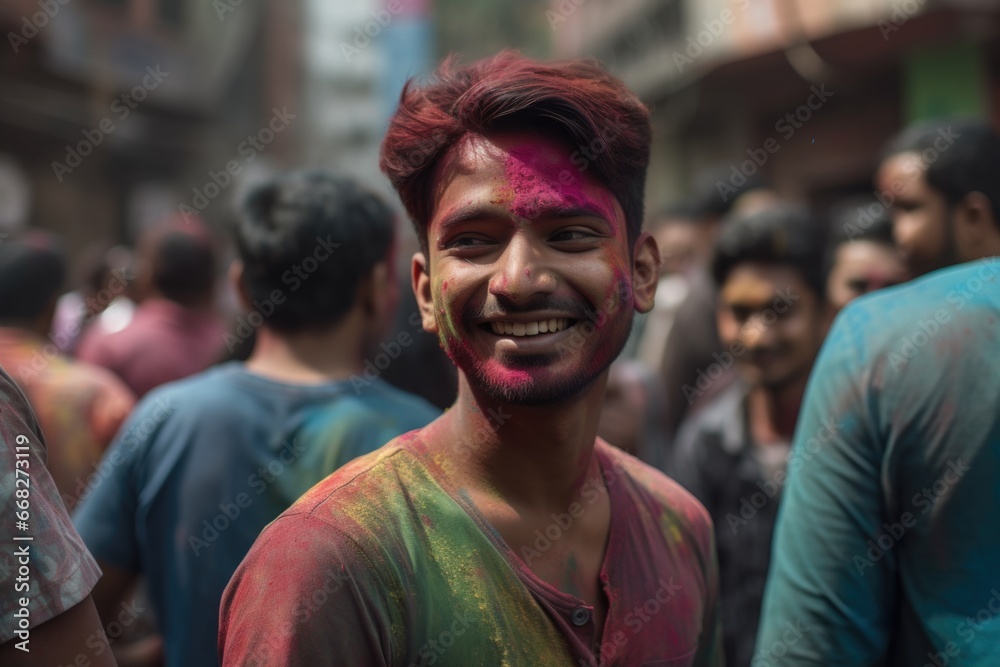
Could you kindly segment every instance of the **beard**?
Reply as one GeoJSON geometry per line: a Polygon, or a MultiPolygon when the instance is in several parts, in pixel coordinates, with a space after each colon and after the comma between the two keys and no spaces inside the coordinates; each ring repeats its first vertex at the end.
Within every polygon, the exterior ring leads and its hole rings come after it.
{"type": "MultiPolygon", "coordinates": [[[[493,401],[506,405],[539,406],[562,404],[577,398],[601,376],[624,349],[633,325],[634,311],[630,301],[628,307],[622,308],[614,315],[607,317],[601,326],[596,312],[591,307],[581,312],[582,318],[573,326],[581,328],[562,345],[564,349],[544,354],[508,356],[485,360],[465,341],[450,338],[441,340],[442,348],[458,369],[465,373],[471,384],[493,401]],[[575,367],[560,376],[544,369],[567,355],[577,356],[579,360],[575,367]],[[588,349],[588,342],[594,342],[595,335],[601,337],[592,348],[588,349]]],[[[463,321],[477,321],[463,316],[463,321]]]]}

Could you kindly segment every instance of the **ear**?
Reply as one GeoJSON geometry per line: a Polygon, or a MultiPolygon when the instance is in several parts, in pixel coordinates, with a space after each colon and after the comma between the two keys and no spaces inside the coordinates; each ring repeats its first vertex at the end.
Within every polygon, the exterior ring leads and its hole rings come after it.
{"type": "Polygon", "coordinates": [[[642,232],[636,241],[633,252],[633,268],[632,273],[633,293],[636,311],[642,313],[650,312],[654,305],[656,288],[658,283],[660,262],[661,262],[658,246],[652,235],[647,232],[642,232]]]}
{"type": "Polygon", "coordinates": [[[424,252],[418,252],[413,255],[411,269],[412,288],[420,311],[423,330],[437,335],[438,331],[429,273],[429,264],[424,252]]]}
{"type": "Polygon", "coordinates": [[[249,312],[251,309],[251,301],[243,281],[245,267],[241,260],[235,258],[231,263],[228,270],[228,279],[234,290],[237,296],[238,304],[242,312],[249,312]]]}
{"type": "Polygon", "coordinates": [[[960,257],[963,261],[977,258],[981,256],[984,248],[992,247],[999,232],[995,215],[989,200],[982,192],[970,192],[963,197],[955,208],[953,216],[953,225],[956,245],[960,257]]]}

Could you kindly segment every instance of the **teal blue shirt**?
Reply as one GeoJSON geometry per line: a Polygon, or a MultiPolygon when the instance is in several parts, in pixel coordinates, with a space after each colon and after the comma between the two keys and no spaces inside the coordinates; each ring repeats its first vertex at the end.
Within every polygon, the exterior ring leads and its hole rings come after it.
{"type": "Polygon", "coordinates": [[[938,271],[913,282],[856,300],[838,316],[812,372],[797,429],[773,547],[773,555],[753,664],[790,666],[951,665],[994,667],[1000,664],[1000,259],[992,258],[938,271]]]}
{"type": "Polygon", "coordinates": [[[139,403],[88,482],[90,490],[74,514],[74,522],[87,547],[99,561],[146,575],[150,596],[164,640],[167,667],[217,666],[218,609],[224,588],[262,529],[312,486],[353,458],[369,453],[400,434],[423,426],[438,416],[438,409],[377,379],[361,388],[347,380],[307,386],[278,382],[247,371],[244,364],[233,362],[154,390],[139,403]]]}

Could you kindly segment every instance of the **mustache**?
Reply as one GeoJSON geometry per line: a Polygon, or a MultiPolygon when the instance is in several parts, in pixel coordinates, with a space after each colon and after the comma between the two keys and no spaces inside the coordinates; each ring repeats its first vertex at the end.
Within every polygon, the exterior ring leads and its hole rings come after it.
{"type": "Polygon", "coordinates": [[[543,311],[554,311],[566,314],[573,319],[597,322],[597,311],[588,304],[572,299],[539,295],[515,306],[509,303],[503,303],[501,299],[491,295],[479,304],[470,305],[465,308],[464,317],[467,321],[473,321],[501,319],[520,314],[543,311]]]}

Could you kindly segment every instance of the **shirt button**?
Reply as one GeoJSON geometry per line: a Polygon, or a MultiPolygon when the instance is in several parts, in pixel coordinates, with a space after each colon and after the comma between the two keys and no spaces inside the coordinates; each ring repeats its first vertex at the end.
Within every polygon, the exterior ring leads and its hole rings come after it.
{"type": "Polygon", "coordinates": [[[576,626],[583,626],[587,624],[591,617],[590,611],[584,607],[577,607],[572,611],[571,618],[572,623],[576,626]]]}

